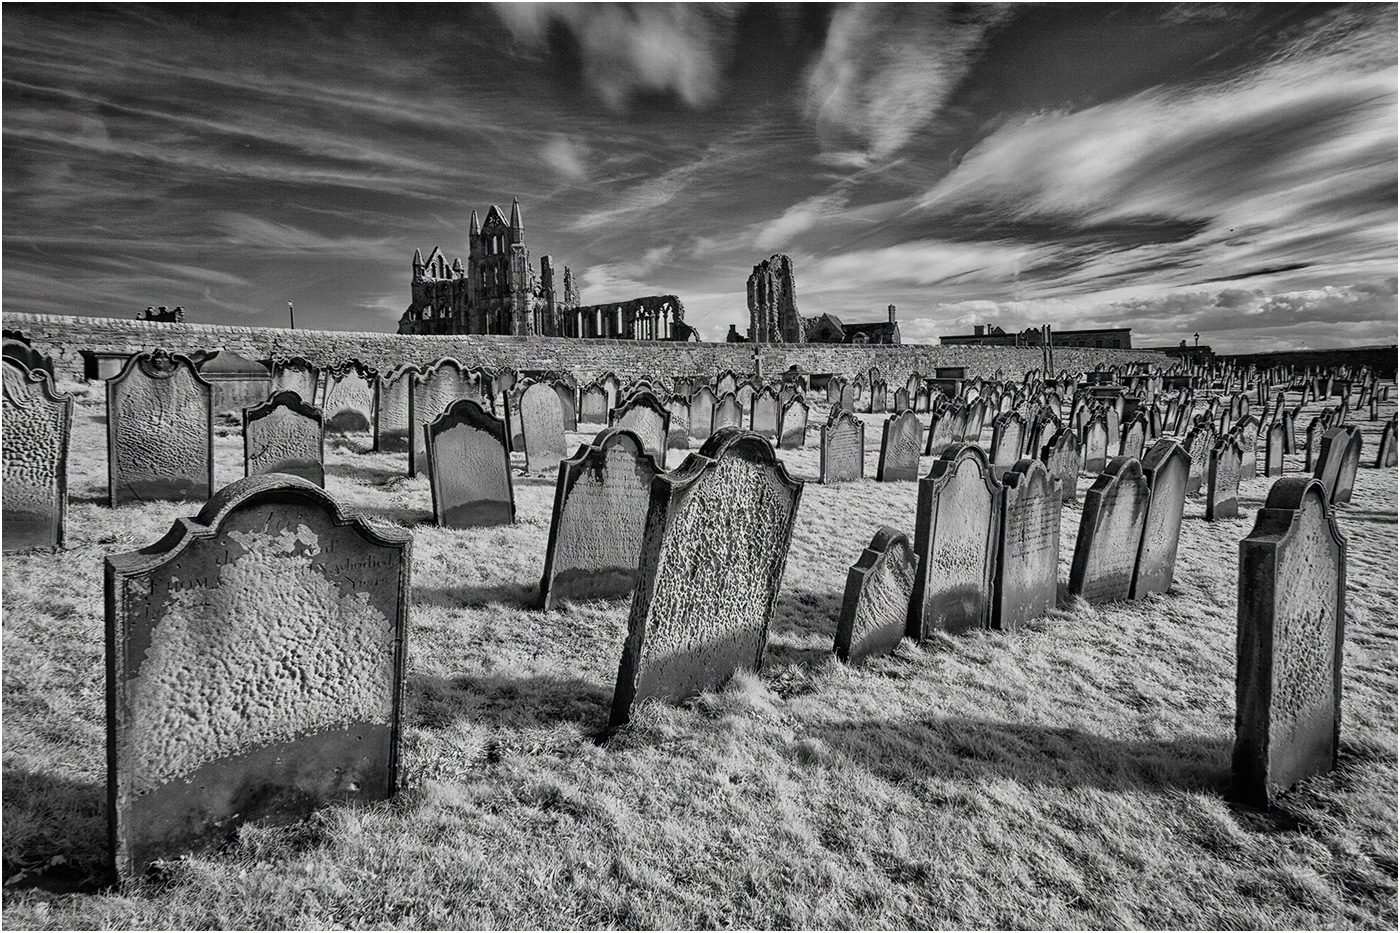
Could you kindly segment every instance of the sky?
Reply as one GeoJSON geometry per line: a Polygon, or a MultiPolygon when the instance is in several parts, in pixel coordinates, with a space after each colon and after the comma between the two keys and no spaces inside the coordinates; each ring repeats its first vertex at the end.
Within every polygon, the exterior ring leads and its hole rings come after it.
{"type": "Polygon", "coordinates": [[[793,257],[799,313],[854,323],[881,320],[895,303],[904,342],[932,343],[984,323],[1006,329],[1132,327],[1134,347],[1200,342],[1223,352],[1393,344],[1397,333],[1397,7],[1387,4],[922,4],[80,5],[8,3],[0,7],[3,47],[3,310],[132,318],[146,306],[184,306],[189,322],[285,327],[290,299],[298,327],[392,332],[409,302],[413,250],[466,257],[469,213],[519,198],[533,267],[545,253],[574,272],[585,304],[674,293],[705,340],[747,330],[746,281],[755,264],[779,252],[793,257]]]}

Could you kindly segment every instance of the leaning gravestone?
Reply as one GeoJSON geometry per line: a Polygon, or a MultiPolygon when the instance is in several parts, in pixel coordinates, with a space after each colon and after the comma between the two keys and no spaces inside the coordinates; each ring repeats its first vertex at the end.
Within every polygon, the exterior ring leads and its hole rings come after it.
{"type": "Polygon", "coordinates": [[[574,387],[561,378],[552,382],[552,387],[559,398],[565,431],[578,431],[578,403],[574,387]]]}
{"type": "Polygon", "coordinates": [[[523,438],[527,472],[540,473],[557,468],[560,461],[567,455],[563,415],[559,397],[550,384],[532,383],[521,395],[519,406],[520,431],[523,438]]]}
{"type": "Polygon", "coordinates": [[[645,452],[654,458],[662,470],[665,470],[670,412],[649,390],[635,393],[621,408],[614,410],[612,427],[630,430],[642,440],[645,452]]]}
{"type": "Polygon", "coordinates": [[[1069,424],[1055,432],[1040,453],[1040,458],[1051,475],[1060,480],[1060,491],[1062,503],[1077,501],[1077,482],[1080,469],[1080,454],[1075,429],[1069,424]]]}
{"type": "Polygon", "coordinates": [[[1339,533],[1320,484],[1315,479],[1292,477],[1275,481],[1248,537],[1240,543],[1237,622],[1236,733],[1232,765],[1232,796],[1254,806],[1267,807],[1298,780],[1330,771],[1336,764],[1340,728],[1346,580],[1346,542],[1339,533]]]}
{"type": "Polygon", "coordinates": [[[1191,459],[1191,463],[1187,486],[1187,496],[1193,496],[1199,494],[1206,475],[1211,450],[1214,448],[1217,436],[1212,426],[1206,422],[1195,427],[1187,434],[1183,445],[1191,459]]]}
{"type": "Polygon", "coordinates": [[[1284,473],[1285,433],[1282,422],[1274,421],[1266,428],[1265,441],[1264,473],[1265,477],[1276,477],[1284,473]]]}
{"type": "Polygon", "coordinates": [[[1081,447],[1083,456],[1083,468],[1084,472],[1094,475],[1102,472],[1107,462],[1109,429],[1101,415],[1090,420],[1084,427],[1081,447]]]}
{"type": "MultiPolygon", "coordinates": [[[[1362,440],[1360,427],[1352,425],[1344,425],[1336,430],[1343,432],[1341,436],[1335,436],[1329,441],[1328,435],[1324,434],[1321,458],[1324,464],[1329,460],[1337,460],[1337,466],[1330,488],[1330,504],[1350,503],[1361,456],[1362,440]]],[[[1320,464],[1319,475],[1330,472],[1330,468],[1320,464]]]]}
{"type": "Polygon", "coordinates": [[[939,411],[935,411],[932,415],[925,448],[924,455],[936,457],[941,456],[944,451],[958,442],[956,438],[958,415],[954,409],[948,408],[939,411]]]}
{"type": "Polygon", "coordinates": [[[636,582],[652,481],[661,470],[638,435],[623,427],[601,431],[591,444],[582,445],[573,457],[560,463],[541,588],[543,607],[552,610],[561,599],[596,599],[621,597],[631,592],[636,582]]]}
{"type": "Polygon", "coordinates": [[[1397,429],[1396,417],[1393,415],[1384,425],[1378,446],[1376,459],[1374,464],[1375,468],[1393,467],[1397,465],[1396,433],[1397,429]]]}
{"type": "Polygon", "coordinates": [[[1141,459],[1146,443],[1149,426],[1147,419],[1139,414],[1131,419],[1124,425],[1120,444],[1119,455],[1131,457],[1135,459],[1141,459]]]}
{"type": "Polygon", "coordinates": [[[1086,495],[1070,571],[1069,592],[1093,603],[1123,600],[1130,597],[1132,580],[1149,504],[1150,492],[1138,460],[1119,456],[1108,463],[1086,495]]]}
{"type": "Polygon", "coordinates": [[[922,445],[922,426],[917,417],[911,410],[906,409],[887,418],[883,426],[882,441],[877,468],[877,481],[886,482],[908,481],[914,482],[919,479],[919,458],[922,445]]]}
{"type": "Polygon", "coordinates": [[[1028,621],[1046,615],[1056,605],[1061,499],[1056,480],[1039,460],[1026,458],[1017,462],[1005,474],[997,559],[995,565],[991,621],[991,627],[1003,631],[1017,631],[1028,621]]]}
{"type": "Polygon", "coordinates": [[[833,649],[837,657],[849,663],[856,663],[869,656],[890,653],[905,635],[909,604],[917,571],[917,559],[907,536],[886,525],[879,530],[848,574],[842,609],[836,632],[833,649]]]}
{"type": "Polygon", "coordinates": [[[109,499],[112,508],[128,502],[163,500],[203,502],[209,498],[213,486],[212,401],[211,386],[199,375],[188,357],[158,351],[133,355],[119,374],[106,381],[108,429],[109,499]]]}
{"type": "Polygon", "coordinates": [[[1021,459],[1026,431],[1026,423],[1020,415],[1012,410],[995,417],[992,424],[993,429],[990,454],[990,461],[995,474],[999,478],[1021,459]]]}
{"type": "Polygon", "coordinates": [[[283,390],[257,406],[244,409],[242,414],[244,447],[245,476],[273,473],[282,473],[297,476],[324,487],[324,432],[322,411],[306,403],[294,392],[283,390]]]}
{"type": "Polygon", "coordinates": [[[802,449],[805,445],[809,413],[809,409],[804,399],[799,396],[793,398],[783,406],[780,416],[778,448],[783,449],[802,449]]]}
{"type": "Polygon", "coordinates": [[[327,373],[325,395],[322,407],[326,433],[339,435],[370,434],[377,442],[374,372],[355,361],[349,361],[327,373]]]}
{"type": "Polygon", "coordinates": [[[1190,468],[1190,457],[1174,438],[1162,438],[1155,443],[1140,463],[1149,491],[1149,503],[1130,588],[1130,599],[1141,599],[1152,593],[1167,593],[1173,581],[1187,481],[1190,468]]]}
{"type": "Polygon", "coordinates": [[[425,426],[428,465],[434,512],[437,524],[444,527],[461,528],[514,523],[515,513],[509,454],[506,445],[506,425],[471,399],[456,401],[433,422],[425,426]]]}
{"type": "Polygon", "coordinates": [[[803,484],[791,479],[769,443],[759,436],[733,428],[719,431],[672,473],[658,475],[653,483],[638,579],[610,719],[611,726],[627,722],[634,705],[651,698],[674,701],[723,685],[739,668],[759,669],[780,585],[803,484]]]}
{"type": "Polygon", "coordinates": [[[1245,480],[1251,479],[1257,474],[1257,447],[1259,431],[1259,421],[1252,415],[1246,415],[1237,422],[1232,431],[1237,437],[1241,450],[1241,464],[1240,479],[1245,480]]]}
{"type": "Polygon", "coordinates": [[[7,356],[3,361],[3,489],[0,498],[3,508],[3,550],[12,551],[38,547],[62,547],[64,542],[67,496],[67,462],[74,403],[71,395],[55,393],[47,371],[30,369],[7,356]]]}
{"type": "Polygon", "coordinates": [[[1221,438],[1210,454],[1206,487],[1205,517],[1207,521],[1239,517],[1239,484],[1241,477],[1241,449],[1237,435],[1229,433],[1221,438]]]}
{"type": "Polygon", "coordinates": [[[393,795],[397,782],[411,536],[405,531],[374,528],[342,510],[324,490],[297,477],[268,475],[244,479],[222,489],[194,519],[181,518],[164,540],[143,550],[109,557],[106,563],[108,671],[108,814],[112,856],[120,879],[135,880],[154,862],[215,847],[246,821],[295,819],[328,804],[366,804],[393,795]]]}
{"type": "Polygon", "coordinates": [[[750,406],[750,417],[749,421],[752,431],[760,434],[772,441],[778,437],[779,402],[777,393],[769,386],[764,386],[754,396],[750,406]]]}
{"type": "Polygon", "coordinates": [[[921,642],[937,631],[954,634],[989,625],[1002,487],[993,476],[985,452],[973,444],[950,447],[919,482],[915,546],[920,565],[910,606],[908,634],[921,642]]]}
{"type": "Polygon", "coordinates": [[[850,410],[842,408],[832,408],[832,415],[827,424],[822,426],[819,451],[820,461],[820,483],[829,484],[864,479],[864,424],[850,410]]]}

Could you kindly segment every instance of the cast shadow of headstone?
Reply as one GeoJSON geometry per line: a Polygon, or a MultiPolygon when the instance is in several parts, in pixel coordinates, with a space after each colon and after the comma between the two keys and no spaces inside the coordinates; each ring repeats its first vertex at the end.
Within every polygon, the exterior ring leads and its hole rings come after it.
{"type": "Polygon", "coordinates": [[[842,607],[843,593],[838,591],[794,590],[784,587],[780,592],[770,626],[769,637],[764,656],[764,668],[793,664],[811,667],[821,664],[832,654],[834,638],[842,607]],[[788,640],[806,643],[817,641],[819,645],[789,644],[788,640]]]}
{"type": "Polygon", "coordinates": [[[407,723],[429,729],[444,727],[462,718],[492,726],[525,727],[571,722],[580,724],[587,731],[595,731],[606,721],[615,685],[590,682],[576,677],[543,675],[521,676],[481,673],[444,677],[427,674],[411,674],[408,679],[407,723]]]}
{"type": "MultiPolygon", "coordinates": [[[[358,462],[354,463],[334,462],[328,460],[325,464],[325,473],[328,480],[333,477],[352,482],[364,483],[375,486],[383,486],[404,477],[404,468],[390,465],[376,465],[358,462]]],[[[364,453],[368,451],[349,451],[364,453]]]]}
{"type": "Polygon", "coordinates": [[[92,893],[111,883],[107,843],[107,805],[105,785],[98,783],[84,783],[71,778],[7,767],[4,771],[5,829],[3,856],[3,875],[5,889],[35,888],[56,893],[92,893]]]}
{"type": "Polygon", "coordinates": [[[511,607],[539,610],[539,584],[534,582],[526,583],[514,581],[502,583],[448,587],[413,587],[413,604],[450,609],[480,607],[495,604],[511,607]]]}
{"type": "Polygon", "coordinates": [[[1104,790],[1173,789],[1225,794],[1229,790],[1233,736],[1190,736],[1171,741],[1111,739],[1078,729],[958,717],[934,718],[897,722],[882,720],[833,724],[811,732],[823,739],[833,752],[871,764],[874,771],[893,783],[916,782],[930,775],[977,781],[1004,777],[1028,786],[1074,789],[1092,787],[1104,790]]]}

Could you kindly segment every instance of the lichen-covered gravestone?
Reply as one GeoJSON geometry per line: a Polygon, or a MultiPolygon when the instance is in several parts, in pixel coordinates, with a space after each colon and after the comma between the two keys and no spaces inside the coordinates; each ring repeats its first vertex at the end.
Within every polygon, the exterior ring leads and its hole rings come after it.
{"type": "Polygon", "coordinates": [[[780,417],[778,448],[783,449],[802,449],[805,445],[809,413],[808,405],[802,397],[798,396],[790,400],[783,406],[780,417]]]}
{"type": "Polygon", "coordinates": [[[639,574],[610,717],[612,726],[627,722],[634,705],[648,699],[679,700],[722,685],[738,670],[759,668],[782,578],[803,483],[791,479],[769,443],[760,436],[737,429],[720,430],[673,472],[657,476],[653,483],[639,574]]]}
{"type": "Polygon", "coordinates": [[[567,455],[563,416],[560,399],[551,386],[543,383],[533,383],[524,390],[519,403],[520,432],[523,438],[527,472],[538,473],[557,468],[560,461],[567,455]]]}
{"type": "Polygon", "coordinates": [[[282,473],[299,476],[319,486],[324,486],[324,436],[322,411],[304,402],[293,390],[277,393],[260,405],[243,410],[243,425],[245,476],[269,473],[282,473]]]}
{"type": "Polygon", "coordinates": [[[844,598],[833,647],[834,653],[842,660],[855,664],[867,657],[891,652],[905,635],[910,601],[917,572],[917,558],[907,535],[885,525],[879,530],[848,574],[844,598]]]}
{"type": "Polygon", "coordinates": [[[435,518],[439,526],[461,528],[514,523],[515,510],[505,423],[491,415],[472,399],[456,401],[434,421],[425,427],[428,465],[435,518]]]}
{"type": "Polygon", "coordinates": [[[416,430],[411,422],[411,402],[414,380],[420,374],[416,366],[403,366],[388,375],[382,375],[375,380],[377,421],[377,450],[381,452],[404,452],[410,449],[412,431],[416,430]]]}
{"type": "Polygon", "coordinates": [[[661,469],[665,470],[668,445],[670,411],[650,391],[640,391],[612,413],[612,426],[631,430],[642,440],[645,451],[654,457],[661,469]]]}
{"type": "Polygon", "coordinates": [[[832,415],[827,424],[822,425],[819,451],[820,461],[820,481],[823,485],[862,479],[864,475],[864,424],[848,408],[832,409],[832,415]]]}
{"type": "Polygon", "coordinates": [[[1239,484],[1241,477],[1241,449],[1237,435],[1232,432],[1222,437],[1211,451],[1207,474],[1205,517],[1208,522],[1239,517],[1239,484]]]}
{"type": "Polygon", "coordinates": [[[210,848],[228,839],[240,823],[252,820],[288,821],[330,803],[367,803],[388,797],[396,790],[411,538],[405,531],[375,529],[345,512],[321,488],[293,476],[268,475],[241,480],[221,490],[194,519],[180,519],[162,541],[140,551],[112,556],[106,562],[108,689],[108,807],[113,861],[122,880],[136,879],[152,862],[210,848]]]}
{"type": "Polygon", "coordinates": [[[1150,492],[1138,460],[1118,456],[1108,463],[1086,495],[1070,571],[1069,592],[1091,603],[1107,602],[1128,599],[1149,503],[1150,492]]]}
{"type": "Polygon", "coordinates": [[[636,433],[622,428],[604,429],[591,444],[581,445],[573,458],[561,461],[541,586],[543,608],[553,609],[561,599],[587,599],[614,598],[631,592],[636,582],[652,480],[661,470],[636,433]]]}
{"type": "Polygon", "coordinates": [[[109,501],[114,508],[124,503],[163,500],[203,502],[209,498],[213,485],[212,400],[211,386],[196,371],[190,358],[157,351],[133,355],[120,373],[106,381],[108,429],[109,501]]]}
{"type": "Polygon", "coordinates": [[[1070,424],[1054,432],[1048,444],[1040,451],[1040,458],[1046,466],[1049,473],[1060,480],[1060,491],[1062,502],[1070,502],[1077,501],[1077,482],[1080,469],[1080,452],[1075,430],[1070,424]]]}
{"type": "Polygon", "coordinates": [[[919,480],[919,458],[922,445],[922,426],[914,412],[906,409],[887,418],[883,426],[882,441],[877,468],[877,481],[885,482],[906,481],[913,482],[919,480]]]}
{"type": "Polygon", "coordinates": [[[3,524],[3,550],[12,551],[38,547],[63,547],[67,502],[67,460],[74,405],[71,395],[55,393],[47,371],[30,369],[8,357],[3,360],[3,480],[3,524]]]}
{"type": "Polygon", "coordinates": [[[1001,631],[1017,631],[1028,621],[1046,615],[1056,604],[1060,527],[1061,497],[1056,480],[1039,460],[1026,458],[1017,462],[1005,474],[997,559],[995,565],[991,626],[1001,631]]]}
{"type": "Polygon", "coordinates": [[[1236,734],[1232,766],[1232,796],[1257,807],[1268,806],[1297,781],[1332,769],[1336,762],[1340,728],[1346,580],[1346,543],[1335,526],[1322,485],[1312,478],[1292,477],[1275,481],[1248,537],[1240,543],[1237,613],[1236,734]]]}
{"type": "Polygon", "coordinates": [[[1132,599],[1142,599],[1150,593],[1167,593],[1173,581],[1190,460],[1181,445],[1171,438],[1162,438],[1155,443],[1140,463],[1148,486],[1150,497],[1129,594],[1132,599]]]}
{"type": "Polygon", "coordinates": [[[937,631],[955,634],[989,625],[1002,488],[993,476],[985,452],[973,444],[950,447],[919,482],[915,545],[920,565],[910,606],[908,634],[920,642],[937,631]]]}

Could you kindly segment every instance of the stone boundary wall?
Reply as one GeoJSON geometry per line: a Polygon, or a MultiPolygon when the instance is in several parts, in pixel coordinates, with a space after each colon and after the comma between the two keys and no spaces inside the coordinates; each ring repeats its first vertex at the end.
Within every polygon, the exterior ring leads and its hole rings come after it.
{"type": "MultiPolygon", "coordinates": [[[[38,351],[54,358],[56,374],[81,379],[85,370],[81,350],[101,354],[128,354],[160,348],[173,352],[225,349],[254,360],[301,358],[325,367],[353,358],[384,373],[406,364],[426,364],[443,357],[454,357],[468,367],[526,370],[559,369],[586,381],[610,370],[623,377],[713,374],[729,369],[741,374],[752,373],[754,344],[660,342],[581,338],[462,335],[409,335],[230,326],[4,312],[3,329],[22,333],[38,351]]],[[[1043,362],[1039,347],[981,347],[910,344],[861,346],[810,344],[796,345],[758,344],[763,374],[772,377],[794,365],[806,373],[840,373],[851,377],[875,365],[892,385],[916,370],[930,378],[937,367],[966,367],[968,377],[991,377],[999,368],[1006,377],[1019,376],[1043,362]]],[[[1164,367],[1174,362],[1160,352],[1105,349],[1054,348],[1056,370],[1087,371],[1130,362],[1150,362],[1164,367]]]]}

